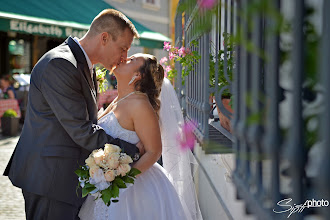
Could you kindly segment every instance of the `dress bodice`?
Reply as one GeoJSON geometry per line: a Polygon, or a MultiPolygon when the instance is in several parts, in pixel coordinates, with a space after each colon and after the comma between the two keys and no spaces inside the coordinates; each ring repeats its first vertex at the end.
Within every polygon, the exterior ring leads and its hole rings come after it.
{"type": "Polygon", "coordinates": [[[133,144],[137,144],[140,140],[135,131],[128,130],[123,128],[119,123],[114,113],[112,112],[110,112],[104,116],[98,121],[98,125],[103,128],[106,133],[114,138],[118,138],[125,141],[133,144]]]}

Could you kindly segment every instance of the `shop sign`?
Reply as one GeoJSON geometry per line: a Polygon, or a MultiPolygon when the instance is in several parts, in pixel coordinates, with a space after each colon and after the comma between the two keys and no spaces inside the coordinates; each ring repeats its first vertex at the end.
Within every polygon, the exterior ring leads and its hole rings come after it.
{"type": "Polygon", "coordinates": [[[12,31],[30,34],[35,35],[39,35],[50,36],[60,38],[65,38],[71,35],[80,38],[88,31],[86,30],[73,28],[71,27],[65,27],[56,25],[37,23],[30,22],[13,19],[9,19],[9,30],[7,31],[12,31]]]}

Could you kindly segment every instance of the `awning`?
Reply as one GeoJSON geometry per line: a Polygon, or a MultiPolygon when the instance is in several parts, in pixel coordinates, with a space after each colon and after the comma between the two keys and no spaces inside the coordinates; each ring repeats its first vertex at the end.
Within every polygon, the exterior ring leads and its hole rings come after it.
{"type": "MultiPolygon", "coordinates": [[[[95,16],[105,8],[115,8],[102,0],[58,0],[54,1],[42,0],[0,0],[0,31],[10,31],[28,34],[47,36],[59,38],[65,38],[71,35],[73,36],[82,37],[88,29],[90,24],[95,16]]],[[[129,18],[135,26],[141,37],[138,40],[134,40],[133,45],[154,48],[163,48],[163,41],[170,41],[169,38],[157,32],[151,30],[133,19],[129,18]]]]}

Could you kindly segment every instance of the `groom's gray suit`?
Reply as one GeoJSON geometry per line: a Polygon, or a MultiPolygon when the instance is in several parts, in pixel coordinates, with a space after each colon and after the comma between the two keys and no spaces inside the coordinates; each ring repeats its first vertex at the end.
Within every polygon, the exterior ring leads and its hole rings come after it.
{"type": "Polygon", "coordinates": [[[84,161],[93,150],[101,147],[106,143],[113,143],[121,146],[127,154],[134,156],[139,152],[136,146],[109,136],[97,126],[97,109],[96,102],[97,98],[95,73],[92,79],[85,56],[77,43],[70,36],[64,43],[46,53],[35,66],[31,75],[28,106],[24,125],[21,136],[10,161],[3,175],[8,175],[14,185],[27,192],[42,196],[77,207],[81,206],[83,199],[76,195],[76,187],[78,183],[78,179],[74,172],[84,161]]]}

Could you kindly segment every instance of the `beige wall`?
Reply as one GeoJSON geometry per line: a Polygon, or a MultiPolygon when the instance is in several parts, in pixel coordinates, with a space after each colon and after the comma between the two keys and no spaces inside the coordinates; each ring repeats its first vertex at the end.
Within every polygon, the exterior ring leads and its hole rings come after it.
{"type": "Polygon", "coordinates": [[[205,154],[201,147],[197,143],[194,150],[196,158],[200,161],[201,164],[198,169],[198,172],[195,177],[196,189],[198,194],[199,204],[204,220],[226,220],[231,218],[227,216],[225,209],[227,209],[234,220],[254,220],[254,217],[245,214],[245,210],[244,201],[236,199],[236,191],[235,186],[231,180],[230,174],[234,168],[234,154],[205,154]],[[214,185],[216,191],[215,193],[210,185],[214,185]],[[220,199],[223,203],[220,202],[216,194],[220,195],[220,199]],[[201,166],[205,168],[206,174],[202,170],[201,166]],[[211,183],[206,176],[210,176],[211,183]]]}

